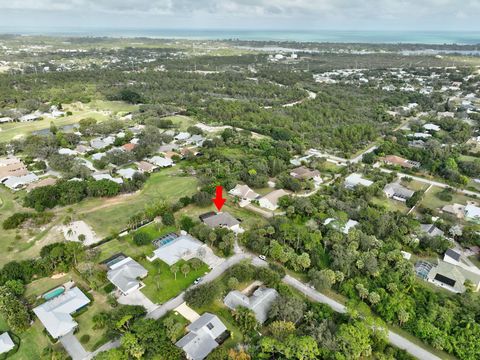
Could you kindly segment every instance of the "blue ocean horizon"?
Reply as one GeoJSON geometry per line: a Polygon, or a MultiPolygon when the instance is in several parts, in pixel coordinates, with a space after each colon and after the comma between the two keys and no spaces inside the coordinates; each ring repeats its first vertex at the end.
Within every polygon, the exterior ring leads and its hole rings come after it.
{"type": "Polygon", "coordinates": [[[170,39],[211,40],[224,40],[267,41],[321,42],[342,43],[385,43],[389,44],[402,43],[429,44],[437,44],[480,45],[480,31],[372,31],[336,30],[235,30],[209,29],[175,29],[103,28],[62,28],[58,27],[44,28],[27,27],[21,28],[4,27],[0,26],[0,34],[40,35],[112,37],[125,37],[129,38],[142,37],[170,39]]]}

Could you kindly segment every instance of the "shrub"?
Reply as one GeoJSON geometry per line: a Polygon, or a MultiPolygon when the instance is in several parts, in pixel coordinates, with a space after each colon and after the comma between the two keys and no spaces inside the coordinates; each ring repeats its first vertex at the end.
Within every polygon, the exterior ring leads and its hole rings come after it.
{"type": "Polygon", "coordinates": [[[82,344],[86,344],[87,343],[90,341],[90,335],[86,334],[85,334],[80,337],[80,341],[82,344]]]}
{"type": "Polygon", "coordinates": [[[143,232],[136,232],[133,237],[133,241],[137,246],[141,246],[149,244],[151,240],[150,236],[147,233],[143,232]]]}
{"type": "Polygon", "coordinates": [[[220,294],[221,289],[219,283],[215,282],[211,282],[206,284],[200,285],[194,288],[187,290],[185,294],[185,300],[189,306],[198,307],[202,307],[211,304],[220,294]]]}

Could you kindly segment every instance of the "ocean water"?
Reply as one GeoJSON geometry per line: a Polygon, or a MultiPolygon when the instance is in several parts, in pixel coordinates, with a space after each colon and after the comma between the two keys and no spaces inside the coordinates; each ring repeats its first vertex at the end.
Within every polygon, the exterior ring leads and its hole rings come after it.
{"type": "Polygon", "coordinates": [[[31,35],[91,36],[128,37],[140,37],[205,40],[220,40],[231,39],[261,41],[285,41],[308,42],[363,43],[408,43],[431,44],[456,44],[469,45],[480,44],[480,31],[467,32],[463,31],[456,32],[448,31],[346,31],[328,30],[296,31],[264,30],[219,30],[171,29],[93,28],[61,28],[57,27],[47,28],[12,28],[0,26],[0,33],[31,35]]]}

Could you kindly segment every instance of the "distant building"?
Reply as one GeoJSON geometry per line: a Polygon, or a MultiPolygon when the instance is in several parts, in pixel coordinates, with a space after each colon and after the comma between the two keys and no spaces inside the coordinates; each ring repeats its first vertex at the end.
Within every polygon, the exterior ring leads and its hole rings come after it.
{"type": "Polygon", "coordinates": [[[361,185],[367,187],[371,186],[374,182],[363,178],[360,174],[356,173],[352,173],[354,174],[350,174],[345,180],[345,184],[344,182],[346,188],[352,189],[359,185],[361,185]]]}
{"type": "Polygon", "coordinates": [[[23,188],[29,184],[38,181],[39,178],[35,174],[31,173],[26,174],[28,175],[18,176],[12,176],[8,177],[1,181],[0,182],[1,183],[10,189],[15,191],[23,188]]]}
{"type": "Polygon", "coordinates": [[[467,204],[465,207],[464,212],[464,216],[466,220],[474,222],[480,222],[480,207],[477,206],[472,204],[467,204]]]}
{"type": "Polygon", "coordinates": [[[341,225],[336,219],[332,218],[328,218],[322,223],[326,226],[330,225],[330,226],[339,231],[340,231],[345,234],[348,234],[352,228],[356,227],[359,223],[357,221],[349,219],[345,224],[341,225]]]}
{"type": "Polygon", "coordinates": [[[421,232],[425,234],[430,237],[440,236],[444,236],[444,232],[438,228],[433,224],[421,224],[420,226],[421,232]]]}
{"type": "Polygon", "coordinates": [[[240,225],[240,221],[232,216],[229,212],[221,212],[217,213],[213,212],[208,213],[204,214],[199,217],[201,221],[207,225],[212,228],[223,227],[228,229],[236,233],[236,234],[245,232],[244,230],[240,225]]]}
{"type": "Polygon", "coordinates": [[[73,156],[77,155],[77,152],[74,150],[73,150],[66,148],[61,148],[58,150],[58,154],[62,155],[66,155],[73,156]]]}
{"type": "Polygon", "coordinates": [[[242,200],[250,202],[253,200],[257,199],[260,195],[254,191],[247,185],[243,185],[237,184],[234,188],[229,191],[230,196],[231,195],[236,196],[242,200]]]}
{"type": "Polygon", "coordinates": [[[180,348],[185,352],[187,359],[192,360],[203,360],[229,336],[226,326],[222,322],[217,316],[210,313],[205,313],[187,327],[189,333],[179,340],[175,345],[180,348]]]}
{"type": "Polygon", "coordinates": [[[300,166],[290,171],[290,175],[294,178],[296,179],[307,180],[312,180],[317,183],[321,183],[322,179],[319,171],[317,170],[311,170],[304,166],[300,166]]]}
{"type": "Polygon", "coordinates": [[[122,178],[131,180],[137,172],[135,169],[130,168],[127,168],[123,169],[119,169],[117,172],[117,174],[121,176],[122,178]]]}
{"type": "Polygon", "coordinates": [[[11,122],[14,120],[10,117],[0,117],[0,123],[6,123],[11,122]]]}
{"type": "Polygon", "coordinates": [[[413,196],[415,192],[397,183],[390,183],[385,186],[383,192],[384,190],[384,192],[388,198],[392,198],[399,201],[404,202],[409,199],[413,196]]]}
{"type": "Polygon", "coordinates": [[[154,171],[157,167],[154,165],[145,161],[141,161],[135,163],[139,171],[143,172],[144,173],[150,173],[154,171]]]}
{"type": "Polygon", "coordinates": [[[441,130],[440,126],[430,123],[428,123],[423,125],[423,128],[428,131],[432,131],[436,132],[441,130]]]}
{"type": "Polygon", "coordinates": [[[449,214],[454,216],[459,219],[463,219],[464,217],[465,206],[460,204],[455,203],[453,204],[448,204],[442,207],[442,211],[449,214]]]}
{"type": "Polygon", "coordinates": [[[132,143],[127,143],[122,146],[122,149],[127,152],[130,152],[134,150],[136,146],[136,144],[132,143]]]}
{"type": "Polygon", "coordinates": [[[109,174],[98,173],[96,174],[92,174],[92,176],[96,181],[107,180],[114,182],[118,184],[123,184],[123,180],[120,178],[114,178],[109,174]]]}
{"type": "Polygon", "coordinates": [[[123,295],[127,295],[141,288],[143,285],[140,280],[141,279],[147,276],[148,272],[144,267],[130,257],[128,257],[110,266],[107,276],[108,280],[117,287],[117,288],[123,295]]]}
{"type": "Polygon", "coordinates": [[[11,176],[23,176],[29,173],[27,168],[21,160],[16,157],[7,157],[5,158],[0,158],[0,182],[11,176]]]}
{"type": "Polygon", "coordinates": [[[33,311],[45,327],[49,334],[55,339],[57,339],[72,332],[78,325],[71,315],[89,304],[91,300],[77,287],[74,288],[67,290],[62,294],[34,308],[33,311]]]}
{"type": "Polygon", "coordinates": [[[411,161],[395,155],[389,155],[382,158],[380,159],[386,164],[399,166],[410,169],[420,167],[420,163],[419,162],[411,161]]]}
{"type": "Polygon", "coordinates": [[[277,189],[279,190],[275,190],[264,196],[259,199],[259,205],[262,207],[272,211],[276,210],[278,207],[278,202],[280,198],[289,194],[288,192],[282,189],[277,189]]]}
{"type": "Polygon", "coordinates": [[[261,287],[256,289],[253,294],[249,297],[239,291],[235,290],[228,293],[224,300],[224,304],[229,308],[233,310],[239,306],[243,306],[253,311],[258,322],[262,324],[266,321],[268,313],[273,302],[277,298],[278,294],[276,290],[271,288],[265,288],[261,287]]]}
{"type": "Polygon", "coordinates": [[[174,162],[170,159],[158,156],[155,156],[147,160],[149,162],[158,167],[168,167],[173,166],[174,162]]]}

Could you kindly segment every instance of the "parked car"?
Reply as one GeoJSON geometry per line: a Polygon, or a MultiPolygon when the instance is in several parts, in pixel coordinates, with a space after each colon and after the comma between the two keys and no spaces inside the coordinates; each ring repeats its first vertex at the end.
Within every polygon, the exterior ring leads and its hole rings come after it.
{"type": "Polygon", "coordinates": [[[266,256],[262,255],[259,255],[259,258],[264,261],[266,261],[266,256]]]}
{"type": "Polygon", "coordinates": [[[203,277],[198,277],[200,278],[197,278],[194,282],[195,285],[201,282],[202,278],[203,277]]]}

